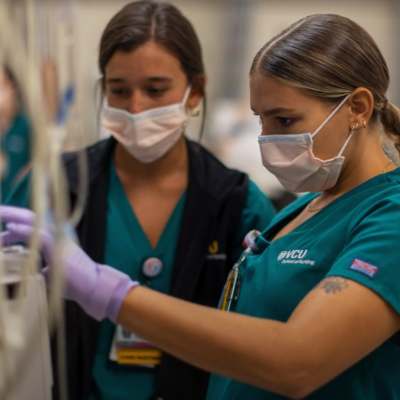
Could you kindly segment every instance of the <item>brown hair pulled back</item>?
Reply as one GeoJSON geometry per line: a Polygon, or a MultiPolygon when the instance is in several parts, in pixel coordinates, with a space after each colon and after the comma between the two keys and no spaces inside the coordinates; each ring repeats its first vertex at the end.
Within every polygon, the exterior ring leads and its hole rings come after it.
{"type": "Polygon", "coordinates": [[[396,147],[400,152],[400,115],[398,109],[386,99],[386,94],[389,84],[389,72],[386,62],[374,40],[364,29],[353,21],[343,16],[332,14],[316,14],[305,17],[293,24],[265,44],[256,55],[252,63],[251,72],[258,71],[267,75],[271,75],[281,80],[285,83],[302,89],[314,96],[329,101],[336,102],[359,87],[369,88],[374,97],[374,109],[372,121],[380,120],[387,135],[396,141],[396,147]]]}
{"type": "Polygon", "coordinates": [[[200,42],[191,23],[176,7],[168,3],[148,0],[131,2],[122,8],[108,23],[101,37],[98,64],[104,80],[106,66],[113,55],[117,51],[130,52],[149,41],[153,41],[161,45],[175,56],[180,62],[189,82],[204,94],[204,87],[199,87],[198,78],[204,78],[205,70],[200,42]]]}

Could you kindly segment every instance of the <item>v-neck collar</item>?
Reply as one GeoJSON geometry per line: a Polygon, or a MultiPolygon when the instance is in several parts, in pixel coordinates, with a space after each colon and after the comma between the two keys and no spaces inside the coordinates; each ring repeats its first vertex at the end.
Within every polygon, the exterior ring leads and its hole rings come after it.
{"type": "Polygon", "coordinates": [[[183,207],[183,202],[185,201],[186,193],[184,192],[179,199],[176,204],[166,223],[155,247],[153,247],[149,239],[145,233],[129,201],[123,186],[117,174],[113,161],[111,164],[111,172],[110,177],[112,185],[115,189],[116,195],[120,202],[120,207],[121,219],[125,225],[127,232],[135,232],[139,235],[134,238],[138,246],[150,254],[159,253],[168,245],[167,240],[171,229],[174,222],[177,217],[177,215],[183,207]]]}
{"type": "Polygon", "coordinates": [[[273,243],[285,238],[289,235],[298,233],[304,231],[308,226],[316,221],[319,221],[344,201],[350,197],[354,196],[373,185],[377,185],[386,182],[391,175],[395,173],[399,174],[400,168],[396,168],[395,170],[375,176],[362,183],[339,197],[315,214],[286,234],[274,240],[271,240],[278,232],[304,210],[307,205],[321,193],[310,193],[303,196],[296,201],[291,205],[288,206],[286,210],[282,212],[275,218],[270,226],[263,232],[263,236],[269,243],[273,243]]]}

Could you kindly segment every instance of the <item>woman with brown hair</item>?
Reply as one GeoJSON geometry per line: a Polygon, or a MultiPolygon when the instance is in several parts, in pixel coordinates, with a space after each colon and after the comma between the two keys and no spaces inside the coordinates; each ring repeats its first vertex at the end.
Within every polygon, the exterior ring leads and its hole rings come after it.
{"type": "MultiPolygon", "coordinates": [[[[110,21],[102,34],[98,59],[104,97],[100,124],[112,137],[87,149],[89,169],[89,195],[77,232],[82,246],[95,261],[113,266],[149,288],[203,305],[216,306],[228,272],[241,251],[243,238],[250,229],[261,229],[269,223],[274,213],[271,203],[245,174],[227,168],[200,145],[186,139],[184,133],[188,120],[199,113],[201,103],[205,98],[206,79],[200,42],[190,22],[172,4],[149,1],[138,1],[126,5],[110,21]]],[[[66,312],[67,363],[69,399],[148,399],[153,396],[168,399],[203,399],[207,387],[208,375],[202,370],[189,366],[109,321],[99,323],[86,315],[74,304],[69,301],[66,312]]],[[[65,160],[72,205],[76,202],[79,186],[77,154],[67,154],[65,160]]],[[[28,205],[28,186],[26,180],[15,192],[9,204],[28,205]]]]}
{"type": "MultiPolygon", "coordinates": [[[[382,148],[382,134],[398,145],[400,136],[400,119],[397,110],[386,97],[390,77],[386,63],[372,38],[355,22],[337,15],[322,14],[305,17],[268,42],[255,57],[250,73],[251,103],[254,113],[260,116],[262,131],[259,140],[263,163],[288,189],[312,192],[301,197],[276,216],[267,229],[259,235],[231,271],[221,300],[221,311],[190,303],[158,293],[107,267],[90,260],[77,246],[71,244],[70,251],[64,260],[68,278],[66,296],[75,300],[91,315],[118,321],[126,329],[144,337],[163,350],[197,366],[213,372],[208,391],[208,400],[301,398],[318,399],[398,399],[400,395],[400,347],[396,335],[400,328],[400,253],[398,243],[400,220],[400,171],[382,148]],[[83,274],[91,277],[91,288],[78,286],[83,274]]],[[[26,240],[31,236],[34,215],[28,210],[1,208],[0,216],[8,222],[7,241],[26,240]]],[[[53,242],[48,232],[42,235],[44,255],[52,251],[53,242]]]]}

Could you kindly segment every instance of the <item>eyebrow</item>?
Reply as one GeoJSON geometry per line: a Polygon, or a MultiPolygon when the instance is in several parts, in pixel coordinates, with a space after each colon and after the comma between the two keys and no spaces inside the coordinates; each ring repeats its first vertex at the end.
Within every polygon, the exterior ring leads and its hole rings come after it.
{"type": "MultiPolygon", "coordinates": [[[[168,77],[158,76],[153,76],[145,79],[148,82],[156,83],[159,82],[168,82],[172,81],[172,78],[168,77]]],[[[108,83],[125,83],[127,80],[128,79],[115,77],[116,78],[107,78],[106,81],[108,83]]]]}
{"type": "MultiPolygon", "coordinates": [[[[295,112],[295,110],[293,109],[281,107],[271,109],[262,111],[260,114],[262,114],[264,117],[271,116],[282,113],[287,112],[295,112]]],[[[253,108],[252,109],[255,113],[255,111],[253,108]]]]}

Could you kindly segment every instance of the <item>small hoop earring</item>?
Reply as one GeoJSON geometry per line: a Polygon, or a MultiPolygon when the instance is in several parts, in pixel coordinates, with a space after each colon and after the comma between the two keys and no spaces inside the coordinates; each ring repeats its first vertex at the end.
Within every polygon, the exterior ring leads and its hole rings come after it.
{"type": "Polygon", "coordinates": [[[365,120],[362,120],[362,127],[365,128],[367,127],[367,124],[365,120]]]}

